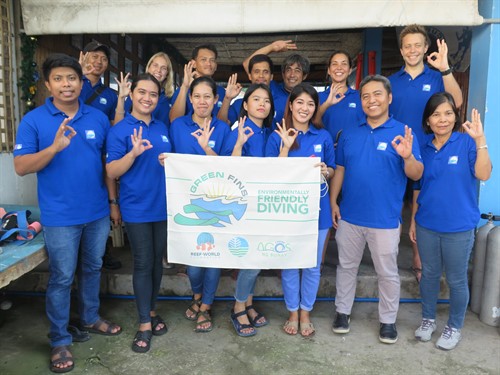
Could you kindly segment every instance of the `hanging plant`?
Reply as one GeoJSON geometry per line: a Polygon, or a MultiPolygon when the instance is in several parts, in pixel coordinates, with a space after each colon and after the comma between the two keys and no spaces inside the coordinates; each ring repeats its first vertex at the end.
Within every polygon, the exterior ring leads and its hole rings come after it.
{"type": "Polygon", "coordinates": [[[37,68],[37,64],[35,61],[35,53],[37,46],[37,38],[33,36],[28,36],[22,32],[21,37],[21,53],[22,57],[21,68],[21,76],[18,84],[21,89],[21,98],[24,102],[25,106],[25,113],[35,108],[36,104],[34,100],[37,90],[36,84],[40,77],[37,68]]]}

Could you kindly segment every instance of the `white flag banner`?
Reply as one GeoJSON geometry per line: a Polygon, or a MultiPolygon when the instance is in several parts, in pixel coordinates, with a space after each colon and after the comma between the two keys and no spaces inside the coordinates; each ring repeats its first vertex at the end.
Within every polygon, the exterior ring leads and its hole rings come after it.
{"type": "Polygon", "coordinates": [[[272,269],[307,268],[316,266],[321,175],[318,158],[278,158],[234,157],[169,154],[165,162],[168,221],[168,262],[204,267],[246,269],[272,269]]]}

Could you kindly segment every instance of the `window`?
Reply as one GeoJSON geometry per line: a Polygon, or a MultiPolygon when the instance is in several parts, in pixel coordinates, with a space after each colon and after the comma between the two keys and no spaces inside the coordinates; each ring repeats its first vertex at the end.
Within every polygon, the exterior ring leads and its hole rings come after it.
{"type": "Polygon", "coordinates": [[[6,0],[0,0],[0,30],[1,34],[0,41],[0,152],[12,152],[15,140],[15,121],[13,100],[12,71],[13,71],[11,51],[12,51],[12,46],[10,14],[10,1],[6,0]]]}

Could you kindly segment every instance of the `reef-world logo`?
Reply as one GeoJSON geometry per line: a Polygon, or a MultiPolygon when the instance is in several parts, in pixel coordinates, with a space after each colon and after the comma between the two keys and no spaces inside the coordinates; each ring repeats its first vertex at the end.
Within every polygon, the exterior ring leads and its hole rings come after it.
{"type": "Polygon", "coordinates": [[[177,213],[174,217],[174,222],[180,225],[189,226],[205,226],[224,227],[232,222],[233,218],[238,221],[243,217],[247,208],[246,197],[248,193],[242,181],[233,175],[220,171],[209,172],[197,178],[190,187],[191,196],[190,203],[183,206],[183,213],[177,213]]]}

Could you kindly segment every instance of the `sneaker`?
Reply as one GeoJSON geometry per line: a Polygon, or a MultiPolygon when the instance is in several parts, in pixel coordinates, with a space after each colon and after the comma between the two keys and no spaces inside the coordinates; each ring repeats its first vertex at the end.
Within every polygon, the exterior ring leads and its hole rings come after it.
{"type": "Polygon", "coordinates": [[[461,339],[461,331],[458,329],[452,328],[446,325],[440,337],[436,343],[436,347],[440,349],[447,350],[451,350],[455,348],[461,339]]]}
{"type": "Polygon", "coordinates": [[[434,331],[436,330],[437,326],[434,320],[424,319],[423,319],[420,326],[415,332],[415,338],[420,341],[425,342],[429,341],[434,331]]]}
{"type": "Polygon", "coordinates": [[[350,315],[348,315],[340,313],[336,313],[332,328],[333,332],[342,334],[347,333],[350,331],[350,325],[349,327],[350,319],[350,315]]]}
{"type": "Polygon", "coordinates": [[[397,341],[398,337],[398,335],[395,323],[391,324],[388,324],[380,323],[379,340],[384,343],[389,344],[393,344],[397,341]]]}

